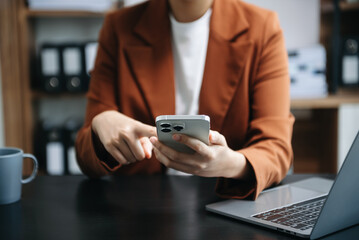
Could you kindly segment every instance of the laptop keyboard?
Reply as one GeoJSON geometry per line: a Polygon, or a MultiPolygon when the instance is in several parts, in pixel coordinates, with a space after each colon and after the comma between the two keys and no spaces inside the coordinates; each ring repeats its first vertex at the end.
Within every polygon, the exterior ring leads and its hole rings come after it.
{"type": "Polygon", "coordinates": [[[272,210],[251,216],[256,218],[286,226],[289,226],[293,228],[302,230],[306,230],[313,227],[319,215],[321,209],[325,201],[326,196],[321,197],[298,203],[288,206],[272,210]]]}

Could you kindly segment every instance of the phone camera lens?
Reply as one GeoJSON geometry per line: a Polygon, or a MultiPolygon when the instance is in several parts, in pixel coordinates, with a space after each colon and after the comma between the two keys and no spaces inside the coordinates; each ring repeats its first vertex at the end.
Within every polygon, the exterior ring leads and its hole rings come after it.
{"type": "Polygon", "coordinates": [[[161,123],[160,126],[164,128],[168,128],[171,127],[171,124],[167,123],[161,123]]]}
{"type": "Polygon", "coordinates": [[[173,127],[176,131],[180,131],[183,130],[184,127],[180,125],[177,125],[173,127]]]}
{"type": "Polygon", "coordinates": [[[171,129],[169,128],[162,128],[161,131],[166,133],[171,132],[171,129]]]}

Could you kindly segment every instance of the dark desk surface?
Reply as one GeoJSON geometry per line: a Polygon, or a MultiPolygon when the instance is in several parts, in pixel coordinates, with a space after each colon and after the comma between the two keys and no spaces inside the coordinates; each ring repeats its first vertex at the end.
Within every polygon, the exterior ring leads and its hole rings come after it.
{"type": "MultiPolygon", "coordinates": [[[[276,232],[211,213],[205,210],[205,205],[220,200],[214,193],[215,179],[195,177],[163,176],[141,176],[108,178],[100,180],[90,180],[83,176],[69,176],[59,177],[39,176],[33,182],[23,186],[22,200],[13,204],[0,206],[0,239],[64,239],[68,240],[75,239],[164,239],[168,240],[177,239],[211,240],[226,239],[292,239],[291,236],[276,232]]],[[[309,176],[306,175],[293,175],[285,178],[284,183],[295,181],[309,176]]],[[[359,234],[358,229],[355,233],[359,234]]]]}

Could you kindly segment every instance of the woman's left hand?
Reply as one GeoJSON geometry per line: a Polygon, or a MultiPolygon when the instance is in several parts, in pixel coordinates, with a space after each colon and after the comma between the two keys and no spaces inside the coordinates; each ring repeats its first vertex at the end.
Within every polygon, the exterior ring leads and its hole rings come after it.
{"type": "Polygon", "coordinates": [[[226,141],[225,137],[216,131],[210,131],[209,138],[209,146],[199,140],[182,134],[174,134],[173,139],[188,146],[196,152],[192,154],[189,154],[178,152],[158,141],[157,137],[151,137],[150,140],[154,147],[154,152],[158,160],[167,167],[175,169],[184,172],[204,177],[216,177],[235,178],[237,179],[246,177],[249,165],[244,155],[229,148],[226,141]]]}

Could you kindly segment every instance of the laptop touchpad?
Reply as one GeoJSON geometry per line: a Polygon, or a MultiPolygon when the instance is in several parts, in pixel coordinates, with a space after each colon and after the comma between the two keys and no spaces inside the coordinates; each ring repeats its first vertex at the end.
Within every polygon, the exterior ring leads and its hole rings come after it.
{"type": "Polygon", "coordinates": [[[282,186],[267,190],[261,193],[258,198],[254,201],[248,200],[237,200],[233,199],[215,203],[207,205],[208,209],[212,211],[224,214],[230,216],[234,216],[239,218],[244,219],[252,215],[272,209],[277,208],[294,203],[323,195],[324,194],[313,190],[309,190],[299,187],[287,185],[282,186]]]}
{"type": "Polygon", "coordinates": [[[319,196],[323,194],[323,193],[316,191],[288,185],[282,187],[278,187],[272,190],[269,190],[261,193],[258,198],[255,202],[256,210],[261,211],[267,210],[285,205],[288,205],[296,202],[305,200],[319,196]]]}
{"type": "Polygon", "coordinates": [[[283,207],[283,206],[307,200],[324,195],[329,191],[333,181],[331,180],[314,178],[310,178],[287,185],[283,185],[266,190],[261,193],[255,201],[247,200],[236,200],[232,199],[208,205],[208,209],[217,212],[227,215],[234,216],[241,218],[245,218],[255,214],[275,208],[283,207]]]}

